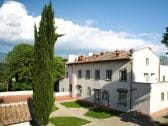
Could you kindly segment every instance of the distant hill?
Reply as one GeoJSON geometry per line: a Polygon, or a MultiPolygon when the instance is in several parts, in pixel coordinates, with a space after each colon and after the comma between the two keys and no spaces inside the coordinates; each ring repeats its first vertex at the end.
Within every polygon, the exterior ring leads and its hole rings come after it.
{"type": "Polygon", "coordinates": [[[160,64],[163,65],[168,65],[168,57],[166,56],[160,56],[160,64]]]}
{"type": "Polygon", "coordinates": [[[5,59],[6,54],[1,52],[0,53],[0,63],[3,63],[5,59]]]}

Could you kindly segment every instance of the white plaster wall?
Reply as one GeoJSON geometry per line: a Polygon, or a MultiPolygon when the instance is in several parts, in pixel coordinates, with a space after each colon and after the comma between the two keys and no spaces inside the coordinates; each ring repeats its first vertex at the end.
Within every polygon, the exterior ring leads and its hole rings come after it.
{"type": "Polygon", "coordinates": [[[151,88],[150,101],[150,113],[153,113],[159,111],[163,109],[168,108],[168,83],[158,83],[154,84],[151,84],[151,88]],[[164,101],[161,101],[161,92],[164,92],[164,101]]]}
{"type": "Polygon", "coordinates": [[[159,81],[159,59],[149,48],[145,48],[138,51],[135,51],[133,54],[133,64],[134,82],[147,82],[146,80],[146,76],[144,76],[144,73],[148,73],[149,75],[149,83],[154,83],[159,81]],[[149,65],[146,65],[146,58],[149,58],[149,65]],[[153,73],[156,75],[151,75],[151,73],[153,73]]]}
{"type": "Polygon", "coordinates": [[[133,112],[134,110],[143,112],[144,113],[149,114],[150,112],[150,98],[151,84],[147,83],[133,83],[132,99],[132,108],[133,112]]]}
{"type": "Polygon", "coordinates": [[[69,78],[65,78],[60,80],[59,81],[59,92],[69,92],[69,78]]]}
{"type": "Polygon", "coordinates": [[[163,76],[165,76],[165,81],[168,81],[168,66],[162,65],[160,65],[160,81],[163,81],[163,76]]]}
{"type": "Polygon", "coordinates": [[[64,92],[69,92],[69,85],[72,84],[72,74],[73,76],[72,70],[73,72],[72,66],[68,65],[66,65],[65,70],[65,75],[67,71],[68,73],[68,77],[66,77],[63,79],[59,80],[59,92],[62,92],[64,87],[64,92]]]}
{"type": "Polygon", "coordinates": [[[128,111],[129,107],[129,93],[128,91],[127,98],[127,106],[123,106],[116,103],[118,103],[118,93],[117,89],[120,88],[124,88],[129,90],[130,78],[130,64],[129,60],[120,60],[116,61],[102,62],[93,63],[77,64],[73,66],[73,79],[72,79],[74,83],[73,84],[73,89],[76,90],[75,85],[81,85],[82,87],[82,94],[81,98],[92,102],[94,101],[94,89],[101,89],[101,91],[106,90],[109,92],[110,96],[110,107],[120,110],[124,111],[128,111]],[[119,71],[124,68],[127,68],[127,82],[120,82],[119,79],[119,71]],[[106,70],[108,69],[112,69],[112,81],[106,81],[106,70]],[[98,69],[100,70],[100,80],[95,80],[95,70],[98,69]],[[90,78],[89,80],[85,79],[86,75],[86,71],[87,69],[90,70],[90,78]],[[90,96],[87,95],[87,88],[90,87],[91,87],[92,91],[92,95],[90,96]],[[82,70],[82,78],[80,79],[77,78],[78,70],[82,70]]]}

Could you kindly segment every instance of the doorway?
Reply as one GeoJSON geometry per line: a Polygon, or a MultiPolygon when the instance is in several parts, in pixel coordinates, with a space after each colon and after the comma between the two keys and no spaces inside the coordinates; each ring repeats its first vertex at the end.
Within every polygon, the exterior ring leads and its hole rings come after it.
{"type": "Polygon", "coordinates": [[[101,95],[101,89],[94,89],[94,102],[96,105],[100,105],[101,95]]]}

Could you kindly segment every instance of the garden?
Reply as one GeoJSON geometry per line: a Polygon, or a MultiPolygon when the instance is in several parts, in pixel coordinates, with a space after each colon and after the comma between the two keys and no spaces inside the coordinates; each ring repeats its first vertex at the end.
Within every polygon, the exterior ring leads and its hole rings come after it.
{"type": "Polygon", "coordinates": [[[119,116],[122,112],[110,109],[98,107],[96,107],[93,105],[86,102],[80,101],[82,100],[78,100],[76,101],[66,102],[60,103],[63,105],[68,108],[81,108],[79,107],[87,108],[88,110],[88,112],[84,114],[86,116],[96,118],[103,118],[101,119],[108,118],[114,116],[119,116]]]}

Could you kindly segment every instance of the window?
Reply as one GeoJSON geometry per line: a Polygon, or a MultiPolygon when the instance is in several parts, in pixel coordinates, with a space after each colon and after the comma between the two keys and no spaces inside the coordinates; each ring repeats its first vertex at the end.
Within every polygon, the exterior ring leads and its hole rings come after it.
{"type": "Polygon", "coordinates": [[[107,90],[104,90],[102,93],[102,100],[108,100],[109,102],[109,94],[107,90]]]}
{"type": "Polygon", "coordinates": [[[165,76],[163,76],[163,80],[165,83],[165,76]]]}
{"type": "Polygon", "coordinates": [[[68,72],[66,72],[66,78],[68,78],[68,72]]]}
{"type": "Polygon", "coordinates": [[[90,79],[90,70],[86,70],[86,79],[90,79]]]}
{"type": "Polygon", "coordinates": [[[149,58],[146,58],[146,65],[149,65],[149,58]]]}
{"type": "Polygon", "coordinates": [[[161,95],[161,101],[164,101],[164,92],[162,92],[161,95]]]}
{"type": "Polygon", "coordinates": [[[108,107],[109,105],[109,94],[107,90],[104,90],[102,93],[102,105],[108,107]]]}
{"type": "Polygon", "coordinates": [[[127,69],[123,69],[121,70],[120,71],[120,81],[127,81],[127,69]]]}
{"type": "Polygon", "coordinates": [[[82,78],[82,71],[80,70],[78,70],[78,77],[79,79],[82,78]]]}
{"type": "Polygon", "coordinates": [[[90,96],[91,96],[91,87],[88,87],[87,90],[87,95],[90,96]]]}
{"type": "Polygon", "coordinates": [[[100,70],[95,70],[95,80],[99,80],[100,78],[100,70]]]}
{"type": "Polygon", "coordinates": [[[126,106],[127,104],[127,92],[125,92],[119,91],[119,97],[118,98],[119,104],[126,106]]]}
{"type": "Polygon", "coordinates": [[[106,70],[106,80],[112,80],[112,70],[106,70]]]}
{"type": "Polygon", "coordinates": [[[151,76],[155,75],[155,73],[151,73],[151,76]]]}
{"type": "Polygon", "coordinates": [[[149,74],[148,73],[144,73],[144,76],[146,80],[146,82],[149,82],[149,74]]]}

